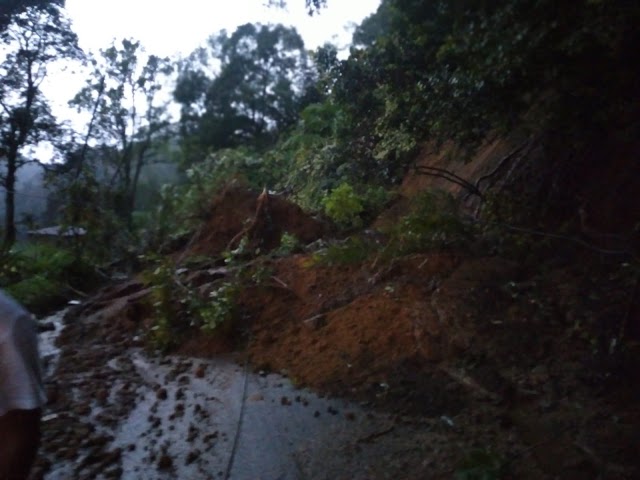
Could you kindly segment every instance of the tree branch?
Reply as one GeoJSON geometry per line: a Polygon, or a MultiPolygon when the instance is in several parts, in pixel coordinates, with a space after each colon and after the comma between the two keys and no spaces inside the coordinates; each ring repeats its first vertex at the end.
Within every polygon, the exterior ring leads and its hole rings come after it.
{"type": "Polygon", "coordinates": [[[484,194],[473,184],[469,181],[447,169],[436,167],[414,165],[414,169],[416,173],[445,179],[464,188],[469,192],[476,195],[482,199],[484,194]]]}

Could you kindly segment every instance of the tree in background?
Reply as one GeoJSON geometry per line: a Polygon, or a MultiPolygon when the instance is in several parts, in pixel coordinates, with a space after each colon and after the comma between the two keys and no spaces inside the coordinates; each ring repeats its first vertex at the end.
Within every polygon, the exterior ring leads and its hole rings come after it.
{"type": "Polygon", "coordinates": [[[358,118],[371,119],[362,130],[376,132],[383,139],[397,130],[424,139],[455,140],[472,145],[482,141],[489,132],[506,131],[525,120],[538,126],[547,125],[565,132],[604,128],[611,119],[629,116],[637,103],[638,64],[631,59],[640,46],[637,24],[640,19],[640,8],[637,3],[622,0],[596,1],[465,0],[448,1],[384,0],[377,12],[363,22],[354,35],[354,42],[365,48],[342,64],[336,94],[358,118]]]}
{"type": "Polygon", "coordinates": [[[30,7],[45,7],[49,5],[55,5],[64,6],[64,0],[0,0],[0,31],[3,31],[9,24],[12,16],[23,12],[30,7]]]}
{"type": "MultiPolygon", "coordinates": [[[[310,16],[320,11],[321,8],[326,7],[327,3],[327,0],[305,0],[305,5],[310,16]]],[[[286,0],[268,0],[267,5],[274,7],[283,8],[286,6],[286,0]]]]}
{"type": "Polygon", "coordinates": [[[303,40],[295,30],[281,25],[271,26],[245,24],[229,35],[224,31],[210,38],[206,47],[197,50],[181,65],[174,95],[175,100],[181,104],[181,125],[188,163],[202,157],[207,151],[246,145],[261,147],[273,144],[278,134],[296,122],[310,66],[304,47],[303,40]]]}
{"type": "Polygon", "coordinates": [[[77,180],[80,176],[94,179],[89,183],[96,185],[95,181],[106,186],[111,198],[110,208],[129,226],[131,221],[141,171],[150,158],[155,144],[166,132],[170,122],[166,104],[159,102],[159,94],[167,75],[171,73],[172,67],[168,60],[151,55],[144,62],[139,42],[124,39],[119,47],[113,46],[101,51],[101,57],[93,61],[94,69],[85,86],[70,103],[80,111],[84,110],[92,114],[85,146],[80,152],[75,152],[74,160],[77,180]],[[91,157],[98,165],[87,164],[87,146],[91,143],[91,157]]]}
{"type": "Polygon", "coordinates": [[[15,241],[16,236],[15,215],[15,187],[18,169],[28,162],[36,160],[27,153],[28,147],[32,147],[43,141],[53,142],[61,133],[58,125],[40,88],[47,74],[47,66],[54,61],[64,59],[81,58],[81,52],[77,45],[77,36],[71,31],[69,22],[57,6],[49,5],[45,7],[27,7],[18,14],[14,15],[10,23],[0,36],[7,53],[0,67],[0,167],[0,179],[5,191],[5,216],[4,247],[9,248],[15,241]]]}

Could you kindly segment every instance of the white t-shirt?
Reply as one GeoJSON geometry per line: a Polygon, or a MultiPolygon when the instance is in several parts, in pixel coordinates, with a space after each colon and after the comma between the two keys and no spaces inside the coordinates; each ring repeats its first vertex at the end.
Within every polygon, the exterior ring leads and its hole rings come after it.
{"type": "Polygon", "coordinates": [[[0,290],[0,416],[11,410],[20,409],[30,410],[42,407],[46,402],[46,394],[43,387],[42,376],[38,347],[38,341],[35,321],[29,313],[13,299],[0,290]]]}

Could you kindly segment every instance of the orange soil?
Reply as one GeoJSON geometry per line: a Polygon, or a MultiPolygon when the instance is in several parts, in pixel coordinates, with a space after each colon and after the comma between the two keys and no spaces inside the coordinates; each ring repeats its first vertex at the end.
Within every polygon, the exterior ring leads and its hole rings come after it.
{"type": "MultiPolygon", "coordinates": [[[[632,399],[638,396],[637,383],[630,380],[640,366],[632,362],[617,370],[595,363],[591,365],[594,336],[582,323],[586,317],[583,285],[592,281],[592,275],[561,268],[542,275],[499,257],[476,258],[461,253],[433,252],[410,255],[386,262],[373,258],[359,265],[329,265],[316,262],[311,254],[263,257],[248,264],[245,269],[263,270],[263,281],[246,280],[237,300],[236,330],[210,336],[194,329],[178,351],[187,355],[210,356],[236,347],[240,329],[250,363],[256,368],[285,372],[295,383],[338,394],[348,395],[391,408],[396,412],[451,416],[469,441],[489,445],[503,455],[512,455],[514,434],[526,447],[511,466],[517,478],[594,478],[603,468],[600,458],[610,458],[617,468],[601,478],[632,478],[637,471],[637,427],[640,417],[632,399]]],[[[212,264],[220,264],[220,253],[246,235],[250,246],[264,252],[277,247],[282,232],[294,233],[304,244],[321,237],[323,225],[283,198],[259,195],[234,187],[214,199],[211,216],[182,254],[210,256],[212,264]]],[[[612,316],[637,311],[625,299],[626,290],[607,292],[612,316]]],[[[232,264],[221,275],[207,268],[189,273],[191,279],[207,278],[210,286],[234,273],[232,264]]],[[[134,308],[120,301],[124,317],[150,315],[142,308],[134,308]]],[[[105,333],[114,335],[124,326],[129,331],[129,323],[122,318],[116,322],[106,319],[110,327],[105,333]]],[[[117,302],[118,290],[102,300],[117,302]]],[[[132,293],[124,286],[120,296],[132,299],[132,293]]],[[[459,449],[453,436],[446,448],[459,449]]],[[[208,286],[199,280],[193,284],[201,290],[208,286]]],[[[450,458],[437,467],[450,469],[450,458]]],[[[136,301],[145,293],[133,294],[136,301]]]]}

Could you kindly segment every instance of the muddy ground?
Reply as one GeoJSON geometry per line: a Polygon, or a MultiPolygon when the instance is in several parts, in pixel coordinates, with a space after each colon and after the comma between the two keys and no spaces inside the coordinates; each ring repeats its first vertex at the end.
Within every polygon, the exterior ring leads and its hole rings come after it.
{"type": "Polygon", "coordinates": [[[631,479],[640,477],[640,392],[637,381],[639,350],[633,336],[640,311],[631,293],[634,283],[606,281],[610,272],[573,261],[554,262],[545,268],[487,252],[481,248],[416,252],[386,259],[376,253],[379,236],[361,237],[371,254],[357,261],[325,261],[319,253],[327,250],[327,227],[283,199],[228,189],[213,201],[210,218],[179,251],[172,253],[177,290],[187,286],[206,299],[224,282],[239,283],[232,318],[212,334],[204,334],[184,313],[171,328],[176,341],[170,356],[148,348],[156,320],[149,302],[151,287],[138,277],[110,286],[68,313],[59,341],[60,361],[50,380],[50,402],[45,416],[43,449],[33,478],[363,478],[406,478],[631,479]],[[284,232],[294,232],[305,241],[294,251],[278,251],[278,240],[284,232]],[[613,344],[624,324],[627,334],[624,349],[613,344]],[[244,429],[240,414],[245,410],[250,425],[263,425],[254,431],[244,429]],[[236,249],[234,259],[222,253],[236,249]]]}

